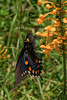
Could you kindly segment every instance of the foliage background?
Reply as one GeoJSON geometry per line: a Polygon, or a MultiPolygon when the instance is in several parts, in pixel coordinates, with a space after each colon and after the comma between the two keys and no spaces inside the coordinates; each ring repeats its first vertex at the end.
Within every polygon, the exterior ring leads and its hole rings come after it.
{"type": "MultiPolygon", "coordinates": [[[[50,21],[46,21],[40,25],[37,24],[36,20],[39,16],[40,13],[44,14],[50,11],[45,8],[45,5],[40,6],[37,4],[38,0],[4,0],[0,0],[0,44],[2,44],[2,46],[7,46],[8,52],[6,53],[11,55],[10,59],[0,60],[0,100],[62,100],[63,96],[63,73],[62,60],[62,55],[60,55],[60,59],[58,61],[59,54],[55,54],[57,53],[54,51],[51,52],[51,61],[50,63],[49,59],[45,59],[45,54],[42,54],[40,53],[41,49],[39,48],[39,44],[40,38],[35,35],[35,33],[39,30],[43,31],[44,27],[50,24],[51,26],[52,22],[50,21]],[[43,61],[43,66],[46,71],[46,73],[45,74],[43,70],[41,75],[43,79],[44,80],[38,79],[40,78],[35,78],[29,77],[29,75],[23,80],[21,85],[18,86],[15,82],[15,67],[18,56],[20,52],[23,47],[23,42],[26,37],[26,36],[28,33],[32,33],[35,39],[36,45],[35,43],[36,48],[36,52],[42,57],[43,61]]],[[[45,38],[42,40],[42,44],[44,44],[46,43],[45,38]]],[[[55,0],[54,2],[56,3],[57,1],[55,0]]],[[[51,15],[48,16],[52,17],[51,15]]],[[[49,0],[51,1],[53,0],[49,0]]],[[[56,17],[55,15],[54,17],[56,17]]]]}

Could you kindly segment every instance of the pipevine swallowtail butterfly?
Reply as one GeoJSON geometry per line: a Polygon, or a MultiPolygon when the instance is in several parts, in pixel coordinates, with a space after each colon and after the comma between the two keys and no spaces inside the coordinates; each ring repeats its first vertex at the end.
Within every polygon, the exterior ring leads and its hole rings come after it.
{"type": "Polygon", "coordinates": [[[42,64],[41,60],[42,62],[42,60],[38,55],[35,50],[35,42],[34,38],[32,34],[28,34],[25,41],[24,42],[24,47],[21,51],[19,56],[18,59],[15,70],[15,79],[17,84],[20,84],[21,82],[25,77],[26,76],[27,76],[29,72],[31,76],[32,75],[36,77],[37,75],[37,77],[41,77],[42,78],[40,75],[42,68],[43,70],[42,64]]]}

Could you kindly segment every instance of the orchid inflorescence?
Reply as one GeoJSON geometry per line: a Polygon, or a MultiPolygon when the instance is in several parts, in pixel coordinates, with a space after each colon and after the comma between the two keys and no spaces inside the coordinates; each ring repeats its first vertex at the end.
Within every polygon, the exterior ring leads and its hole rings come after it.
{"type": "MultiPolygon", "coordinates": [[[[38,5],[46,4],[46,9],[48,10],[52,8],[54,9],[50,12],[43,15],[44,14],[40,14],[38,20],[37,18],[37,23],[40,24],[47,20],[52,20],[53,22],[53,24],[51,25],[47,25],[49,26],[45,27],[45,31],[41,33],[42,32],[36,32],[36,36],[37,35],[41,37],[40,46],[40,47],[44,49],[43,51],[42,49],[42,53],[45,53],[45,57],[48,53],[49,56],[49,52],[51,52],[54,48],[58,54],[58,50],[62,50],[60,48],[61,44],[67,45],[67,41],[66,43],[67,39],[67,28],[64,26],[66,26],[67,22],[67,17],[64,16],[61,21],[63,21],[61,22],[66,25],[63,26],[62,26],[60,22],[60,18],[54,18],[46,17],[50,14],[54,15],[53,16],[58,14],[59,16],[59,14],[64,12],[67,16],[67,10],[63,10],[63,7],[67,5],[67,1],[63,2],[62,1],[62,6],[60,7],[56,6],[54,3],[47,0],[44,1],[44,2],[41,0],[39,0],[38,3],[38,5]],[[44,38],[46,38],[46,47],[45,45],[41,45],[42,38],[46,37],[44,38]],[[64,27],[64,31],[63,35],[61,34],[60,29],[61,27],[64,27]],[[51,37],[55,35],[56,36],[55,39],[53,37],[51,41],[51,37]]],[[[63,51],[64,52],[67,50],[63,51]]]]}
{"type": "Polygon", "coordinates": [[[7,53],[8,50],[6,46],[2,46],[0,43],[0,60],[4,60],[10,58],[10,55],[8,54],[7,53]]]}

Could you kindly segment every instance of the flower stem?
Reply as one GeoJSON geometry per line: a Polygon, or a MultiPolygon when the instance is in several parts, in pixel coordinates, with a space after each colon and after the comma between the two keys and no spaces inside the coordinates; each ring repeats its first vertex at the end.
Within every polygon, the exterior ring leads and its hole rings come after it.
{"type": "MultiPolygon", "coordinates": [[[[63,100],[66,100],[66,53],[64,52],[65,50],[65,46],[66,45],[62,44],[63,56],[63,63],[64,75],[64,95],[63,100]]],[[[61,24],[60,30],[61,28],[61,32],[62,38],[64,34],[63,25],[62,19],[63,17],[62,12],[60,12],[59,16],[60,26],[61,24]]],[[[62,0],[58,0],[59,5],[60,9],[62,5],[62,0]]],[[[61,11],[63,10],[62,8],[61,11]]],[[[64,44],[64,39],[63,42],[64,44]]]]}

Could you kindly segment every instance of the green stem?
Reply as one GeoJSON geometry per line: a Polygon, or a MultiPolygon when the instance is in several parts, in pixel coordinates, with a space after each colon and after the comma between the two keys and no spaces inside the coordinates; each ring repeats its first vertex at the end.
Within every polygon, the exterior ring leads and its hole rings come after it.
{"type": "MultiPolygon", "coordinates": [[[[65,46],[66,45],[62,44],[63,56],[63,63],[64,75],[64,95],[63,100],[66,100],[66,53],[64,52],[65,50],[65,46]]],[[[62,12],[60,12],[59,17],[59,19],[61,27],[60,26],[61,30],[61,34],[63,38],[64,33],[63,26],[62,18],[63,18],[62,12]]],[[[60,9],[62,5],[62,0],[58,0],[59,4],[60,9]]],[[[61,11],[63,10],[62,8],[61,11]]],[[[65,42],[64,40],[63,43],[65,42]]]]}

